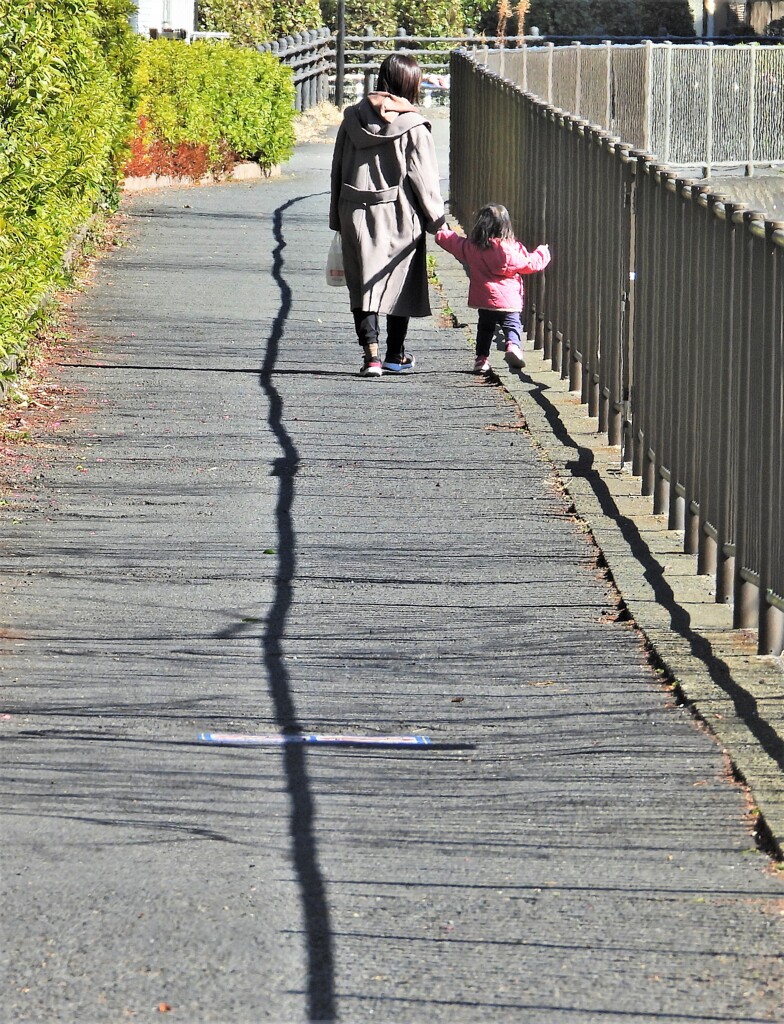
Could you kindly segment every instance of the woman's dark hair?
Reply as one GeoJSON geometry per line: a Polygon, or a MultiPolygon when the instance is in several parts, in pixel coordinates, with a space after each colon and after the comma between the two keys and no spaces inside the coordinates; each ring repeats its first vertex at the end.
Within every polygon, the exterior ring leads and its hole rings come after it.
{"type": "Polygon", "coordinates": [[[422,71],[415,58],[404,54],[394,53],[386,57],[380,67],[377,82],[377,91],[390,93],[396,96],[404,98],[413,104],[417,102],[422,78],[422,71]]]}
{"type": "Polygon", "coordinates": [[[502,204],[488,204],[479,211],[470,235],[470,240],[480,248],[484,249],[489,248],[491,239],[496,238],[507,240],[514,240],[514,234],[508,210],[502,204]]]}

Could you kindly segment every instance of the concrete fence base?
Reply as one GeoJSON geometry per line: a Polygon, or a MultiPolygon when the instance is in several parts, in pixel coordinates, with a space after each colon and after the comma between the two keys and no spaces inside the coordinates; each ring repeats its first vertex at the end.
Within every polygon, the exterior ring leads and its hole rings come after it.
{"type": "Polygon", "coordinates": [[[216,184],[228,181],[245,181],[276,177],[280,176],[281,172],[280,166],[276,165],[268,169],[263,169],[259,164],[249,161],[245,161],[237,164],[232,171],[224,175],[215,176],[209,173],[198,178],[184,176],[160,175],[138,176],[126,177],[121,185],[124,192],[134,192],[178,186],[195,186],[216,184]]]}

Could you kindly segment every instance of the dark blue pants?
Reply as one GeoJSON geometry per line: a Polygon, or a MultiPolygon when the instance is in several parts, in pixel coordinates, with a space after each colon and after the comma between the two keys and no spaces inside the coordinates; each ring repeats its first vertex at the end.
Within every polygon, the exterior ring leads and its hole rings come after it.
{"type": "Polygon", "coordinates": [[[487,357],[490,353],[493,338],[497,329],[501,329],[506,344],[514,344],[521,347],[522,328],[520,312],[515,311],[511,312],[489,309],[479,309],[476,336],[476,357],[487,357]]]}

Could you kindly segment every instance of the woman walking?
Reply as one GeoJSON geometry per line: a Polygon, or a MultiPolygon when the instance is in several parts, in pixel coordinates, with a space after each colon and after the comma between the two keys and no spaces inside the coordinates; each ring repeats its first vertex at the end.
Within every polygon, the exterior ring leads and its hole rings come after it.
{"type": "Polygon", "coordinates": [[[330,228],[341,233],[346,281],[357,337],[364,356],[360,374],[369,377],[410,372],[416,362],[404,348],[410,318],[431,315],[427,279],[425,232],[434,234],[445,221],[436,156],[429,123],[416,108],[422,72],[414,57],[397,53],[389,55],[381,65],[376,91],[346,110],[335,144],[331,176],[330,228]],[[380,315],[386,315],[386,351],[383,364],[379,356],[380,315]]]}

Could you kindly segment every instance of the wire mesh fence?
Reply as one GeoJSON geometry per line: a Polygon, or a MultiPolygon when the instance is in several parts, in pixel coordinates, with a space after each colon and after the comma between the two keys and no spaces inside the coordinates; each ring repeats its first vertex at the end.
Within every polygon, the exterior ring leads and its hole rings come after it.
{"type": "Polygon", "coordinates": [[[664,161],[681,166],[699,166],[707,177],[713,169],[743,165],[784,165],[784,45],[691,45],[647,42],[634,45],[618,44],[526,45],[522,49],[476,56],[485,66],[535,96],[575,116],[583,118],[664,161]]]}

